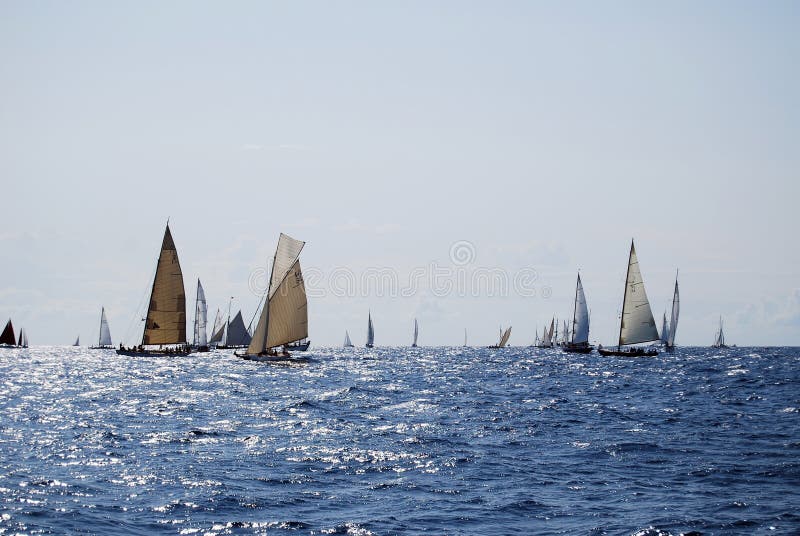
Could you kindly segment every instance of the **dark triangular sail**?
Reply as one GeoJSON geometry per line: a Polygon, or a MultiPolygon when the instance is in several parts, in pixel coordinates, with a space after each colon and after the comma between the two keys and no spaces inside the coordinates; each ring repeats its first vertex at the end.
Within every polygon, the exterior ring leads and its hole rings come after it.
{"type": "Polygon", "coordinates": [[[12,321],[9,319],[0,337],[0,344],[15,345],[16,341],[13,326],[12,321]]]}
{"type": "Polygon", "coordinates": [[[186,302],[183,278],[176,248],[168,225],[163,240],[154,281],[143,335],[142,344],[147,345],[182,344],[186,342],[186,302]]]}
{"type": "Polygon", "coordinates": [[[228,327],[228,333],[227,346],[246,346],[250,344],[251,338],[244,324],[241,311],[239,311],[230,323],[228,327]]]}

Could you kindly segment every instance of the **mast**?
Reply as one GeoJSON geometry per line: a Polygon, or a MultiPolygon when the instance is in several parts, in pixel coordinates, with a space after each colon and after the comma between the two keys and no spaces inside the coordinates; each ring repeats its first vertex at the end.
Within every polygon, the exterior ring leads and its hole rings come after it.
{"type": "Polygon", "coordinates": [[[625,296],[627,292],[628,288],[628,282],[630,274],[631,263],[631,259],[633,254],[634,248],[634,242],[632,238],[631,245],[629,255],[629,259],[627,271],[623,296],[623,304],[622,311],[620,319],[620,326],[618,342],[618,350],[622,344],[622,332],[624,320],[625,310],[625,296]]]}

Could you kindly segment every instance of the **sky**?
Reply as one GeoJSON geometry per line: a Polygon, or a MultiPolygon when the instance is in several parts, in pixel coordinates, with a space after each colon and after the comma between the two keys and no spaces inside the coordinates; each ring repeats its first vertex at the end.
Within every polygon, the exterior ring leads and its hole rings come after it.
{"type": "Polygon", "coordinates": [[[590,340],[615,344],[630,242],[633,238],[656,322],[670,308],[676,271],[680,269],[681,315],[676,341],[680,345],[709,345],[722,316],[728,341],[742,345],[800,345],[800,255],[797,244],[800,155],[800,5],[796,2],[487,2],[449,1],[135,2],[4,1],[0,3],[0,167],[3,197],[0,225],[0,316],[26,328],[31,344],[71,344],[79,333],[85,344],[98,336],[100,307],[105,305],[114,341],[137,342],[141,336],[141,304],[146,302],[167,218],[183,265],[191,321],[197,277],[203,282],[212,318],[217,309],[242,309],[246,322],[255,315],[264,274],[281,231],[306,242],[301,259],[309,295],[309,329],[313,345],[340,345],[347,329],[356,345],[364,343],[368,310],[372,312],[378,345],[410,344],[414,317],[420,320],[420,345],[461,345],[465,328],[471,345],[496,343],[500,326],[513,326],[511,345],[527,345],[551,317],[571,318],[577,271],[581,274],[592,318],[590,340]]]}

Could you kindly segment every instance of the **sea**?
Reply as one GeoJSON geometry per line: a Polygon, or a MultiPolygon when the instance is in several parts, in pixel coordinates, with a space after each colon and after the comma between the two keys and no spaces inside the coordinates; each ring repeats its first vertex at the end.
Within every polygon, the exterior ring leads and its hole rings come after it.
{"type": "Polygon", "coordinates": [[[305,363],[278,365],[244,361],[229,351],[163,358],[124,357],[108,351],[56,346],[0,350],[0,534],[179,534],[183,535],[282,534],[410,534],[673,535],[800,534],[800,348],[682,348],[650,358],[603,357],[529,348],[310,348],[305,363]]]}

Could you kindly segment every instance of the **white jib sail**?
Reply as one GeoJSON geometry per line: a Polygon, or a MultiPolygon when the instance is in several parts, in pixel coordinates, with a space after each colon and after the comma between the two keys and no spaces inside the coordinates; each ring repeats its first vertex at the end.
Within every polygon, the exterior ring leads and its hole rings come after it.
{"type": "Polygon", "coordinates": [[[677,277],[676,278],[671,315],[670,326],[668,341],[669,347],[674,345],[676,329],[678,324],[678,320],[680,307],[679,291],[677,277]]]}
{"type": "Polygon", "coordinates": [[[418,336],[418,324],[417,319],[415,319],[414,324],[414,333],[412,346],[417,346],[418,336]]]}
{"type": "Polygon", "coordinates": [[[366,345],[373,345],[374,343],[374,328],[373,323],[371,319],[371,312],[369,312],[368,315],[368,322],[367,341],[366,345]]]}
{"type": "Polygon", "coordinates": [[[111,346],[112,342],[108,322],[105,314],[104,307],[101,310],[101,317],[99,339],[99,346],[111,346]]]}
{"type": "Polygon", "coordinates": [[[634,245],[632,241],[630,250],[628,272],[626,279],[626,283],[619,341],[619,345],[634,344],[659,340],[659,335],[646,293],[634,245]]]}
{"type": "Polygon", "coordinates": [[[198,280],[197,285],[195,318],[194,327],[194,344],[198,346],[207,346],[207,334],[206,330],[207,322],[207,304],[203,288],[199,279],[198,280]]]}
{"type": "Polygon", "coordinates": [[[580,276],[578,275],[576,291],[575,314],[572,341],[574,343],[588,343],[589,333],[589,317],[587,304],[580,276]]]}

